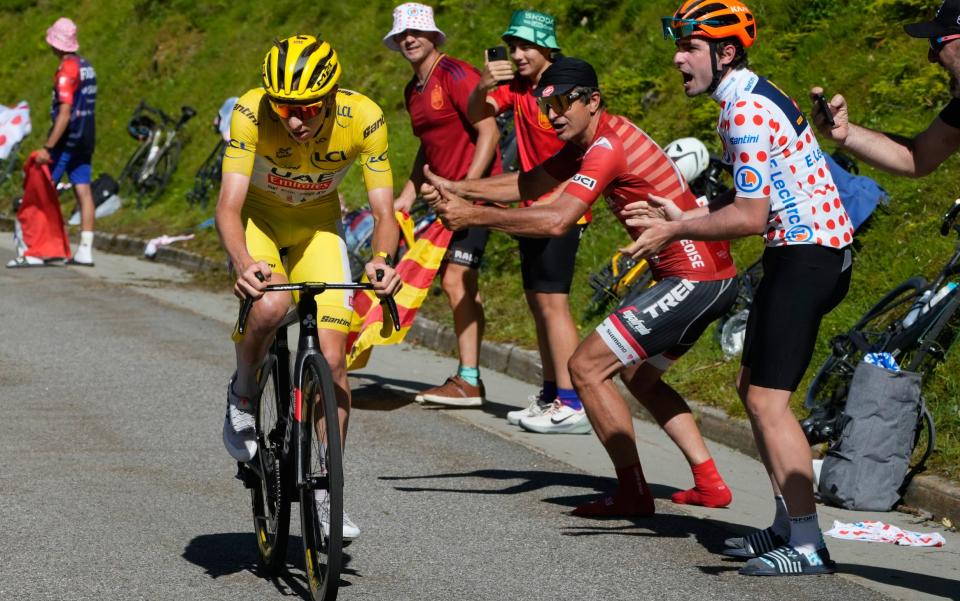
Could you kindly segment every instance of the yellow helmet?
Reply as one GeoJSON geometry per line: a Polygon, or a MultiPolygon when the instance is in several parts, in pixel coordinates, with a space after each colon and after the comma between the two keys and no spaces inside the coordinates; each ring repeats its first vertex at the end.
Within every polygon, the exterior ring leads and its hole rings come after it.
{"type": "Polygon", "coordinates": [[[297,35],[280,41],[275,40],[273,46],[265,56],[262,67],[263,86],[268,96],[277,101],[295,104],[310,104],[328,94],[334,87],[340,78],[341,70],[337,55],[329,43],[309,35],[297,35]]]}

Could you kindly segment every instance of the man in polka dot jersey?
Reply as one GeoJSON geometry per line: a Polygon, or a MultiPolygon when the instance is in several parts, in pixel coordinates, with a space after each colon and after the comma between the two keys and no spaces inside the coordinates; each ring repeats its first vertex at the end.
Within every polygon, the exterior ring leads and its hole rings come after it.
{"type": "Polygon", "coordinates": [[[682,212],[671,202],[651,195],[652,210],[641,202],[626,208],[638,213],[628,224],[646,229],[629,249],[635,257],[648,256],[675,239],[719,240],[760,234],[764,237],[763,273],[749,317],[737,388],[751,421],[760,454],[772,482],[776,513],[771,527],[726,541],[724,554],[749,560],[739,573],[747,575],[805,575],[833,573],[836,567],[825,546],[818,523],[812,483],[811,454],[804,435],[788,404],[809,364],[822,318],[845,297],[850,283],[853,230],[809,123],[794,101],[767,80],[747,69],[747,50],[756,40],[757,26],[752,12],[738,0],[686,0],[673,16],[662,18],[664,35],[677,43],[673,61],[681,75],[685,93],[690,97],[708,93],[722,107],[717,129],[722,143],[724,160],[732,165],[736,189],[727,202],[682,212]]]}

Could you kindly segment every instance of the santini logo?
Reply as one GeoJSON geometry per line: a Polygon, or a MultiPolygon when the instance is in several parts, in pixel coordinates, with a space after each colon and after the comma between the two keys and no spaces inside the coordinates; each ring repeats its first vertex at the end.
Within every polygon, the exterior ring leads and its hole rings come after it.
{"type": "Polygon", "coordinates": [[[730,137],[730,143],[736,145],[750,144],[759,142],[759,135],[744,135],[746,136],[730,137]]]}

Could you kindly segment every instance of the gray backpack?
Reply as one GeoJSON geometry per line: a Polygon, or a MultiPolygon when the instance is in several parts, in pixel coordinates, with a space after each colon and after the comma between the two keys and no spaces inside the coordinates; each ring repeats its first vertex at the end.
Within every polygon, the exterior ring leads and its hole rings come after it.
{"type": "Polygon", "coordinates": [[[860,363],[855,369],[844,411],[846,418],[839,441],[829,449],[822,465],[818,488],[821,499],[831,504],[854,510],[887,511],[897,504],[914,474],[921,470],[934,445],[932,422],[921,398],[921,374],[905,371],[895,372],[867,363],[860,363]],[[917,442],[923,419],[927,419],[929,443],[926,454],[914,468],[910,467],[911,455],[917,442]]]}

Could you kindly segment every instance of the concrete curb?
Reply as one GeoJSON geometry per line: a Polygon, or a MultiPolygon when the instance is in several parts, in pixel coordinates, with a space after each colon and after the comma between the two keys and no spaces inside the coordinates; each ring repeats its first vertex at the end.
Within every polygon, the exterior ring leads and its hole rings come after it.
{"type": "MultiPolygon", "coordinates": [[[[937,519],[948,518],[957,523],[960,519],[960,487],[938,476],[920,475],[913,479],[903,499],[905,504],[937,519]]],[[[731,417],[719,409],[690,401],[691,407],[698,420],[703,436],[757,459],[752,432],[747,420],[731,417]]],[[[538,353],[515,345],[484,341],[481,346],[480,361],[482,366],[532,384],[541,383],[541,365],[538,353]]],[[[407,336],[405,342],[448,355],[456,355],[456,335],[451,328],[418,315],[407,336]]],[[[177,249],[164,247],[159,249],[155,260],[193,271],[209,271],[225,269],[223,264],[197,254],[177,249]]],[[[142,255],[146,242],[126,235],[96,232],[94,245],[96,249],[118,254],[142,255]]],[[[632,414],[647,421],[653,421],[651,417],[618,381],[621,391],[630,404],[632,414]]],[[[13,218],[0,216],[0,229],[13,230],[13,218]]]]}

